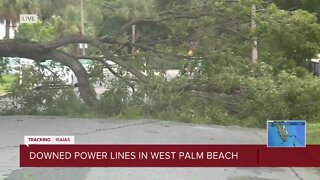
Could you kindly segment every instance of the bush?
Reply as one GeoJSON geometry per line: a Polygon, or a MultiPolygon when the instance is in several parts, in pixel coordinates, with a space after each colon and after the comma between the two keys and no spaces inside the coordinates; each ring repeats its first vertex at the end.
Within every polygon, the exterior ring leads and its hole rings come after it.
{"type": "Polygon", "coordinates": [[[309,121],[315,121],[319,117],[318,112],[318,108],[320,104],[320,90],[318,78],[313,76],[310,73],[303,75],[299,69],[298,74],[294,72],[281,71],[280,74],[271,77],[247,78],[246,85],[247,90],[244,97],[248,98],[240,115],[241,118],[248,118],[250,119],[257,118],[261,127],[265,126],[265,121],[269,119],[305,119],[309,121]]]}
{"type": "MultiPolygon", "coordinates": [[[[235,124],[254,127],[265,127],[267,120],[286,119],[305,119],[309,121],[316,121],[319,117],[318,108],[320,105],[320,88],[318,78],[311,75],[312,74],[303,68],[296,68],[284,71],[275,71],[273,67],[263,63],[247,65],[243,68],[225,67],[220,69],[219,72],[212,72],[209,76],[197,75],[196,79],[189,79],[184,76],[177,77],[170,81],[160,76],[152,79],[154,86],[151,88],[142,84],[135,84],[134,87],[129,87],[122,79],[115,79],[107,85],[108,90],[100,96],[100,103],[101,113],[94,116],[108,115],[129,118],[153,117],[152,118],[176,120],[184,122],[197,123],[229,125],[235,124]],[[177,91],[177,87],[182,87],[188,84],[189,81],[197,82],[201,87],[204,83],[207,88],[203,92],[192,90],[183,90],[177,91]]],[[[5,112],[13,114],[77,115],[78,114],[87,115],[90,111],[77,96],[72,88],[60,89],[55,89],[45,88],[46,81],[41,73],[31,70],[27,70],[24,74],[21,85],[18,78],[11,89],[12,93],[11,96],[14,101],[6,107],[5,112]],[[34,90],[33,86],[41,81],[44,86],[44,90],[34,90]]],[[[63,83],[56,79],[56,83],[63,83]]]]}
{"type": "Polygon", "coordinates": [[[124,83],[120,81],[115,81],[115,80],[110,83],[108,90],[101,95],[100,100],[100,106],[102,110],[103,113],[110,116],[118,115],[126,109],[130,96],[131,93],[129,87],[124,83]]]}

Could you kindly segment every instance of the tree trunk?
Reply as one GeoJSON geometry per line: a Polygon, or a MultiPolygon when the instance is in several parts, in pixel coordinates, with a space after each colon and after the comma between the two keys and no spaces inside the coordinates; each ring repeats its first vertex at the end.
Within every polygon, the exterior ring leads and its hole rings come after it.
{"type": "Polygon", "coordinates": [[[10,21],[11,20],[7,19],[5,21],[5,35],[4,39],[10,39],[10,21]]]}
{"type": "Polygon", "coordinates": [[[79,89],[81,97],[88,106],[94,108],[92,109],[98,110],[98,100],[95,92],[90,83],[88,74],[82,65],[78,60],[71,56],[67,54],[57,50],[53,49],[48,49],[39,44],[30,42],[23,40],[16,39],[14,40],[10,40],[0,41],[0,56],[7,57],[18,57],[32,59],[38,62],[44,61],[50,59],[61,63],[65,65],[71,69],[75,74],[78,80],[79,89]]]}
{"type": "Polygon", "coordinates": [[[91,85],[89,80],[89,76],[85,69],[79,61],[68,55],[60,52],[54,51],[50,52],[52,53],[48,53],[46,59],[51,59],[60,62],[71,69],[75,74],[78,80],[78,85],[81,97],[89,107],[96,108],[94,109],[98,110],[98,102],[95,91],[91,85]]]}

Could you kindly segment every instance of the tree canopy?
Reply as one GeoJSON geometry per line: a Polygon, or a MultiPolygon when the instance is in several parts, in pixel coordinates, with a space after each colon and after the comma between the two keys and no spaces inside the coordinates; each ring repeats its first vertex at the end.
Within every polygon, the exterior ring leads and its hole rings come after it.
{"type": "MultiPolygon", "coordinates": [[[[310,60],[319,53],[320,27],[317,17],[318,5],[310,6],[311,1],[286,1],[244,0],[234,1],[218,0],[214,1],[202,0],[165,0],[157,1],[137,0],[133,1],[113,0],[84,0],[85,24],[85,34],[81,36],[80,6],[78,0],[58,1],[38,1],[32,7],[36,8],[41,21],[35,24],[20,24],[15,39],[0,40],[0,57],[22,57],[32,59],[37,62],[42,62],[50,59],[62,63],[73,71],[78,79],[80,95],[87,105],[96,111],[114,115],[133,111],[141,115],[147,114],[156,117],[167,116],[171,118],[183,119],[190,122],[196,121],[221,123],[234,122],[264,126],[261,122],[266,119],[289,118],[316,118],[316,108],[310,106],[300,107],[311,102],[319,104],[317,92],[320,91],[317,80],[309,70],[310,60]],[[117,78],[107,85],[107,91],[98,99],[92,86],[94,77],[103,77],[102,72],[89,74],[78,59],[91,59],[96,70],[105,69],[117,78]],[[164,73],[171,69],[179,69],[181,74],[169,80],[164,73]],[[81,54],[78,48],[78,43],[85,43],[89,45],[85,55],[81,54]],[[258,55],[257,63],[252,63],[252,54],[253,48],[257,49],[258,55]],[[110,66],[106,61],[111,61],[117,64],[116,68],[110,66]]],[[[9,15],[11,10],[5,0],[0,6],[5,8],[9,15]]],[[[13,11],[17,16],[25,7],[13,11]]],[[[19,1],[9,1],[10,6],[19,1]]],[[[17,21],[12,17],[10,21],[17,21]]],[[[0,13],[0,18],[5,16],[0,13]]]]}

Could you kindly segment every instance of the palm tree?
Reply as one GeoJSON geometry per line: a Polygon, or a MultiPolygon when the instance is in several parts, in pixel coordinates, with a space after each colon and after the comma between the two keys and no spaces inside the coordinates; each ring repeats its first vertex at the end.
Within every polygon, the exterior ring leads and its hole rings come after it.
{"type": "Polygon", "coordinates": [[[10,33],[10,25],[15,26],[19,20],[19,17],[21,13],[34,13],[36,9],[36,4],[35,0],[2,0],[2,2],[0,4],[0,23],[5,23],[5,39],[9,39],[10,33]]]}
{"type": "MultiPolygon", "coordinates": [[[[132,44],[135,44],[136,40],[137,31],[136,29],[136,25],[135,21],[140,18],[146,17],[150,17],[153,13],[154,7],[156,1],[150,0],[118,0],[113,2],[114,7],[117,9],[113,12],[115,16],[119,16],[124,18],[127,20],[132,22],[131,29],[131,36],[132,44]]],[[[135,50],[134,46],[131,48],[132,54],[134,54],[135,50]]]]}

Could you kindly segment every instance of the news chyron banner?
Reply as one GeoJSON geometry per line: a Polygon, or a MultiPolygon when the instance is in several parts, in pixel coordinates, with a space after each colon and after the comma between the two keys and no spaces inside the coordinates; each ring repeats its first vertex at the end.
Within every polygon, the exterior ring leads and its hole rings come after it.
{"type": "Polygon", "coordinates": [[[126,144],[75,144],[75,136],[25,136],[25,144],[20,145],[20,166],[23,167],[320,167],[320,145],[306,145],[306,121],[289,121],[267,121],[267,144],[261,144],[243,145],[231,144],[226,145],[218,144],[126,144]]]}

